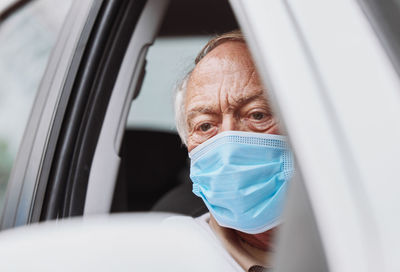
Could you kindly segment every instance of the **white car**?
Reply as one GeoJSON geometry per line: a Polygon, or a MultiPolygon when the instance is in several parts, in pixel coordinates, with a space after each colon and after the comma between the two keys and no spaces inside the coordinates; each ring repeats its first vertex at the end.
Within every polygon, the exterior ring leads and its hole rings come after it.
{"type": "Polygon", "coordinates": [[[400,271],[400,186],[399,181],[400,135],[400,3],[396,0],[344,0],[328,1],[306,0],[237,0],[223,1],[143,0],[75,1],[69,8],[40,84],[10,176],[0,224],[0,256],[2,271],[110,271],[159,271],[225,271],[229,269],[197,231],[189,227],[165,225],[165,220],[170,214],[158,214],[153,211],[164,211],[196,216],[205,211],[201,202],[190,194],[190,183],[187,179],[186,155],[173,128],[172,112],[163,109],[172,99],[172,87],[155,84],[174,69],[169,62],[151,66],[160,73],[151,78],[150,60],[145,77],[146,54],[163,41],[157,35],[174,39],[175,43],[163,45],[178,46],[184,34],[196,41],[196,35],[203,34],[193,45],[193,52],[212,34],[237,28],[234,15],[247,40],[259,72],[269,92],[272,103],[284,126],[296,158],[296,174],[292,181],[284,216],[285,222],[279,234],[275,271],[375,271],[400,271]],[[125,212],[124,214],[108,216],[109,212],[125,212]],[[140,210],[146,214],[126,214],[140,210]],[[150,99],[139,100],[150,92],[150,99]]]}

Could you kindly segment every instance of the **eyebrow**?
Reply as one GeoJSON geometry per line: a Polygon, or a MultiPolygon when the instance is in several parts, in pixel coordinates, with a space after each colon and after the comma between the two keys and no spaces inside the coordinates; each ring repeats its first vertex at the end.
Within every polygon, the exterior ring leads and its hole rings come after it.
{"type": "MultiPolygon", "coordinates": [[[[200,114],[217,115],[219,112],[215,108],[215,107],[204,105],[206,106],[197,106],[189,110],[187,116],[187,121],[188,121],[192,118],[200,114]]],[[[269,108],[269,105],[266,97],[264,94],[264,90],[260,90],[261,93],[259,93],[249,97],[244,97],[237,99],[239,100],[234,100],[235,107],[236,106],[238,106],[245,105],[251,102],[260,98],[266,99],[266,103],[269,108]]]]}
{"type": "Polygon", "coordinates": [[[217,115],[218,113],[218,112],[215,108],[207,106],[198,106],[189,110],[187,116],[187,121],[188,121],[192,118],[200,114],[217,115]]]}
{"type": "Polygon", "coordinates": [[[267,105],[268,103],[267,97],[264,95],[264,91],[260,89],[261,93],[253,95],[253,96],[248,97],[244,97],[237,99],[239,100],[234,100],[235,104],[241,106],[241,105],[245,105],[251,102],[260,98],[263,98],[266,102],[267,105]]]}

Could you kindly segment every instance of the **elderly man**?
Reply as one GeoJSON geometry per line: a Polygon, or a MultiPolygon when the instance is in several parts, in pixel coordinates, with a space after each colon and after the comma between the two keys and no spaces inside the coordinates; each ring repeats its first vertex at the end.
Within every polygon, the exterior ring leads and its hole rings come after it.
{"type": "Polygon", "coordinates": [[[193,193],[202,198],[210,212],[195,220],[212,234],[227,253],[227,257],[238,270],[253,271],[263,271],[270,266],[274,247],[273,240],[276,226],[280,224],[280,215],[288,182],[293,172],[292,156],[284,137],[279,134],[278,122],[272,112],[262,84],[258,75],[242,34],[236,30],[211,40],[203,49],[195,60],[196,66],[185,78],[176,95],[176,119],[178,131],[182,139],[187,146],[191,160],[191,178],[193,182],[193,193]]]}

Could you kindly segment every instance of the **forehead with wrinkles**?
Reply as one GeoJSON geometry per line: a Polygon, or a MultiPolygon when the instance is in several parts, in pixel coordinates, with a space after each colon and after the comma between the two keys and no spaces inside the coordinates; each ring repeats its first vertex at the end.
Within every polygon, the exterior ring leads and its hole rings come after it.
{"type": "Polygon", "coordinates": [[[263,94],[262,86],[256,73],[256,71],[249,52],[246,45],[241,42],[233,42],[229,41],[218,46],[205,56],[198,64],[193,71],[188,81],[185,105],[186,112],[190,112],[193,108],[206,107],[212,107],[222,112],[246,99],[251,96],[263,94]]]}

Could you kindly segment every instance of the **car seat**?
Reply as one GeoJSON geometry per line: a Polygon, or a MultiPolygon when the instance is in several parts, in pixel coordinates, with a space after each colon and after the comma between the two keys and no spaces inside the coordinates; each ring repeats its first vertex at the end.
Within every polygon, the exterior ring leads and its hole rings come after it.
{"type": "Polygon", "coordinates": [[[183,146],[179,137],[176,133],[146,130],[127,129],[122,142],[120,155],[121,157],[121,163],[112,204],[111,212],[142,211],[158,211],[171,212],[194,216],[198,216],[206,212],[207,209],[201,199],[195,196],[191,191],[192,186],[189,176],[188,160],[187,149],[183,146]]]}

